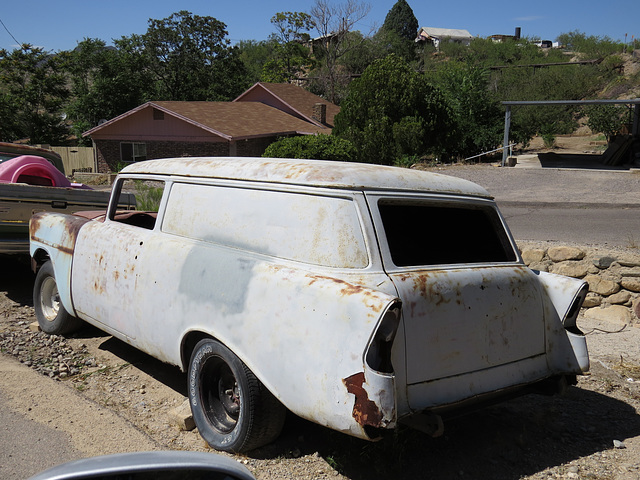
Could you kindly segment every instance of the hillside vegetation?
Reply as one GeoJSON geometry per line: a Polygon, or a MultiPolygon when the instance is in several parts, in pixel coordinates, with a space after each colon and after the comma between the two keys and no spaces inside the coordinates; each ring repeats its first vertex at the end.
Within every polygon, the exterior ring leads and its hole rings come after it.
{"type": "MultiPolygon", "coordinates": [[[[52,53],[26,44],[12,51],[0,50],[0,141],[24,141],[55,145],[91,143],[81,135],[104,119],[111,119],[150,100],[201,101],[230,101],[256,82],[293,82],[341,106],[333,136],[318,142],[309,139],[296,143],[295,150],[304,155],[304,144],[309,141],[311,153],[332,158],[338,152],[341,159],[403,165],[422,159],[461,159],[501,146],[504,111],[501,100],[571,100],[601,98],[631,98],[640,96],[639,58],[624,44],[574,31],[558,37],[564,48],[539,48],[531,38],[496,42],[475,37],[468,46],[443,41],[439,49],[413,42],[417,21],[405,0],[397,1],[379,31],[363,34],[352,27],[368,13],[361,3],[351,1],[343,11],[324,0],[317,0],[310,12],[279,12],[271,18],[275,32],[265,41],[248,40],[231,45],[224,22],[182,10],[162,20],[150,19],[147,33],[116,39],[112,48],[100,39],[84,39],[74,50],[52,53]],[[324,42],[312,42],[310,32],[324,33],[324,42]]],[[[555,135],[573,132],[582,118],[598,119],[592,127],[609,134],[628,121],[629,111],[626,107],[586,110],[558,106],[539,108],[520,107],[512,110],[512,140],[526,144],[535,135],[555,135]]],[[[270,153],[278,155],[277,144],[270,153]]]]}

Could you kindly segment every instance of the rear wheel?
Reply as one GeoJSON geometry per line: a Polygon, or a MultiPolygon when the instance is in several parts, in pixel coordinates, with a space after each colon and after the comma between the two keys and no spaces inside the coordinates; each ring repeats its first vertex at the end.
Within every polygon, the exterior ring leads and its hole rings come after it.
{"type": "Polygon", "coordinates": [[[273,441],[281,432],[286,412],[285,408],[266,388],[240,359],[224,345],[212,339],[204,339],[197,344],[192,354],[189,368],[188,379],[189,398],[195,423],[202,437],[215,449],[230,452],[244,452],[257,448],[273,441]]]}
{"type": "Polygon", "coordinates": [[[38,272],[34,284],[33,299],[35,312],[38,323],[41,329],[46,333],[54,335],[61,335],[71,333],[79,329],[82,324],[81,320],[71,315],[65,310],[60,301],[57,284],[51,262],[47,261],[42,266],[38,272]]]}

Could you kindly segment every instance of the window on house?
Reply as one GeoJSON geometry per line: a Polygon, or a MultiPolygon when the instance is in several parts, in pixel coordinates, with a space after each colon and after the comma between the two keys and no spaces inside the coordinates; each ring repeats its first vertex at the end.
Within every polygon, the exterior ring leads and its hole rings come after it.
{"type": "Polygon", "coordinates": [[[146,145],[145,143],[125,142],[120,143],[121,149],[121,162],[133,162],[145,160],[147,159],[146,145]]]}
{"type": "Polygon", "coordinates": [[[160,110],[154,108],[153,111],[153,119],[156,120],[164,120],[164,112],[160,110]]]}

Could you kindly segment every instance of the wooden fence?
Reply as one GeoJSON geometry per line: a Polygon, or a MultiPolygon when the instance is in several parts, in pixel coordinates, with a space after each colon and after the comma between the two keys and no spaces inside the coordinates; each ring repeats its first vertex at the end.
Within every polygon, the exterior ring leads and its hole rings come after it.
{"type": "Polygon", "coordinates": [[[90,147],[59,147],[55,146],[49,148],[57,153],[61,156],[65,170],[66,175],[71,176],[73,171],[95,172],[94,152],[94,148],[90,147]]]}

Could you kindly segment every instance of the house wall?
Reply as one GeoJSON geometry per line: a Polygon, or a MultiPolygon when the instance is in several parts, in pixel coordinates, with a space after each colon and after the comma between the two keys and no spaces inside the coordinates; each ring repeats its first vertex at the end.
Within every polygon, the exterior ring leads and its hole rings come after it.
{"type": "MultiPolygon", "coordinates": [[[[179,157],[220,156],[238,156],[245,157],[254,156],[258,157],[262,155],[267,147],[279,138],[275,137],[262,137],[235,142],[235,152],[233,152],[234,147],[228,142],[183,142],[134,140],[146,144],[147,159],[153,159],[179,157]]],[[[121,165],[120,146],[120,140],[104,140],[96,139],[94,141],[97,155],[98,173],[106,173],[118,171],[121,165]]]]}
{"type": "MultiPolygon", "coordinates": [[[[147,159],[153,159],[177,157],[212,156],[229,156],[229,142],[182,142],[160,141],[139,141],[146,144],[147,159]]],[[[97,155],[98,171],[101,173],[106,173],[118,171],[121,164],[120,141],[116,140],[95,140],[95,144],[97,155]]]]}
{"type": "Polygon", "coordinates": [[[148,107],[125,117],[107,126],[90,136],[94,139],[130,141],[160,141],[169,140],[178,142],[182,141],[188,142],[224,141],[222,138],[197,126],[168,114],[163,114],[161,119],[154,119],[154,108],[148,107]]]}
{"type": "Polygon", "coordinates": [[[262,155],[270,144],[282,137],[263,137],[261,138],[256,138],[247,140],[243,140],[236,142],[236,151],[235,156],[246,157],[257,157],[262,155]]]}

